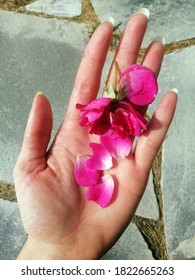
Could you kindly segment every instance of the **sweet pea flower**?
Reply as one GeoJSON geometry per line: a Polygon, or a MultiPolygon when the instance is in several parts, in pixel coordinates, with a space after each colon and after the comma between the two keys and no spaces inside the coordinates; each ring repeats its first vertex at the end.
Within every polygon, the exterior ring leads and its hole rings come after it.
{"type": "Polygon", "coordinates": [[[77,157],[75,164],[74,171],[75,178],[77,182],[80,186],[88,187],[87,196],[87,200],[92,200],[99,204],[103,208],[108,206],[112,199],[114,188],[114,182],[112,176],[108,174],[104,174],[104,170],[109,170],[112,166],[112,158],[110,154],[105,147],[98,143],[90,143],[90,147],[91,147],[93,151],[93,155],[89,156],[83,156],[77,157]]]}
{"type": "Polygon", "coordinates": [[[121,88],[125,88],[127,98],[129,99],[131,103],[142,106],[151,104],[154,100],[158,90],[158,87],[156,77],[154,73],[147,68],[137,64],[132,64],[134,65],[131,65],[124,71],[120,77],[119,81],[119,85],[121,88]]]}
{"type": "Polygon", "coordinates": [[[147,122],[143,116],[136,109],[137,105],[142,106],[150,104],[154,99],[158,89],[155,75],[148,69],[140,65],[133,64],[126,69],[119,78],[118,85],[120,89],[118,92],[110,87],[107,90],[107,96],[102,98],[97,99],[86,105],[77,104],[75,107],[81,111],[81,120],[80,125],[88,128],[88,133],[93,134],[100,135],[100,142],[108,149],[112,156],[117,157],[121,157],[123,158],[127,156],[131,150],[134,136],[140,136],[143,130],[146,130],[147,126],[147,122]]]}

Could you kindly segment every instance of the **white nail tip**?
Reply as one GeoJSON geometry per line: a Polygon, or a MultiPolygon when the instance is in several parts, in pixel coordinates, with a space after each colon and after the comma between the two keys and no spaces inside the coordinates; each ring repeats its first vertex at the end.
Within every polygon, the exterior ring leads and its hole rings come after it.
{"type": "Polygon", "coordinates": [[[107,22],[105,21],[110,22],[114,27],[114,18],[110,16],[107,18],[102,22],[107,22]]]}
{"type": "Polygon", "coordinates": [[[144,15],[149,19],[150,13],[148,9],[146,8],[141,8],[136,12],[137,13],[135,14],[140,13],[144,15]]]}
{"type": "Polygon", "coordinates": [[[177,94],[179,93],[178,89],[177,88],[173,88],[172,90],[171,88],[171,91],[177,94]]]}
{"type": "Polygon", "coordinates": [[[164,46],[165,44],[165,38],[161,36],[156,36],[153,40],[153,42],[159,42],[163,44],[164,46]]]}

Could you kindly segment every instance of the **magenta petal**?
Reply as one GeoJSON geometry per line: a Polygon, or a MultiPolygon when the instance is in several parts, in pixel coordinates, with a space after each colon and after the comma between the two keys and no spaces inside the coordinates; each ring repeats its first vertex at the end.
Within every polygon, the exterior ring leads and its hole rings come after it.
{"type": "Polygon", "coordinates": [[[112,166],[112,158],[110,154],[105,147],[104,148],[101,144],[95,143],[90,143],[90,147],[93,149],[93,155],[87,160],[86,165],[87,167],[91,169],[106,170],[110,169],[112,166]]]}
{"type": "Polygon", "coordinates": [[[158,90],[158,87],[156,77],[154,73],[147,68],[140,65],[135,64],[130,66],[122,73],[122,74],[119,81],[121,88],[125,87],[126,93],[126,95],[131,102],[137,105],[143,106],[146,105],[150,104],[154,100],[158,90]]]}
{"type": "Polygon", "coordinates": [[[76,108],[80,110],[81,110],[81,123],[79,123],[83,126],[87,125],[90,123],[95,121],[100,118],[103,113],[106,106],[110,103],[111,99],[112,98],[101,98],[94,100],[86,105],[76,104],[76,108]]]}
{"type": "Polygon", "coordinates": [[[106,175],[102,177],[100,183],[97,184],[88,188],[87,195],[87,199],[90,200],[94,201],[104,208],[108,206],[111,202],[113,194],[114,188],[114,183],[113,179],[110,175],[106,175]]]}
{"type": "Polygon", "coordinates": [[[131,121],[134,127],[134,130],[133,135],[136,136],[140,136],[142,129],[146,130],[147,128],[147,123],[148,123],[146,119],[129,103],[125,102],[121,102],[120,105],[120,107],[132,113],[131,117],[131,121]]]}
{"type": "Polygon", "coordinates": [[[102,172],[98,170],[91,169],[87,167],[86,166],[86,161],[91,157],[89,156],[80,156],[82,157],[77,157],[74,168],[74,172],[75,178],[78,184],[82,186],[89,186],[94,185],[98,183],[102,175],[102,172]]]}
{"type": "Polygon", "coordinates": [[[82,111],[88,111],[100,109],[103,107],[105,107],[110,103],[112,99],[110,98],[103,98],[105,97],[97,99],[96,99],[91,102],[90,103],[86,105],[82,105],[77,103],[76,106],[76,108],[81,110],[82,111]]]}
{"type": "Polygon", "coordinates": [[[113,157],[118,158],[116,157],[124,158],[129,155],[130,152],[132,148],[134,138],[131,136],[120,133],[120,134],[115,131],[110,130],[107,134],[103,135],[100,137],[100,141],[106,148],[110,153],[113,157]]]}

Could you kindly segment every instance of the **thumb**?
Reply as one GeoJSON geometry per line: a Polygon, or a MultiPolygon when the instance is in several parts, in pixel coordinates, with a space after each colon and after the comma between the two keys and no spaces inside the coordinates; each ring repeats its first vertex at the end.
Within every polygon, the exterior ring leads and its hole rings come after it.
{"type": "Polygon", "coordinates": [[[35,97],[33,103],[28,120],[24,136],[23,144],[19,158],[25,163],[33,163],[37,165],[44,163],[46,163],[46,152],[47,148],[50,138],[52,127],[52,111],[50,103],[46,96],[42,92],[38,92],[35,97]]]}

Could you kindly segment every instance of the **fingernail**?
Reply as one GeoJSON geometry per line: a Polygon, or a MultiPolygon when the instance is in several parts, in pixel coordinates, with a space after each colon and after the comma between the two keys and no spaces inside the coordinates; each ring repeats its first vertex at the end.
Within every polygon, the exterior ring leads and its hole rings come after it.
{"type": "Polygon", "coordinates": [[[114,27],[114,18],[110,16],[103,21],[104,22],[110,22],[114,27]]]}
{"type": "Polygon", "coordinates": [[[149,19],[150,15],[150,13],[148,9],[146,8],[141,8],[136,12],[137,13],[135,14],[140,13],[144,15],[149,19]]]}
{"type": "Polygon", "coordinates": [[[40,92],[37,92],[35,96],[45,96],[45,95],[42,91],[38,91],[40,92]]]}
{"type": "Polygon", "coordinates": [[[173,88],[172,90],[171,88],[171,91],[177,94],[179,93],[178,89],[177,88],[173,88]]]}
{"type": "Polygon", "coordinates": [[[164,45],[165,45],[165,38],[161,36],[157,36],[151,41],[155,42],[159,42],[164,45]]]}

